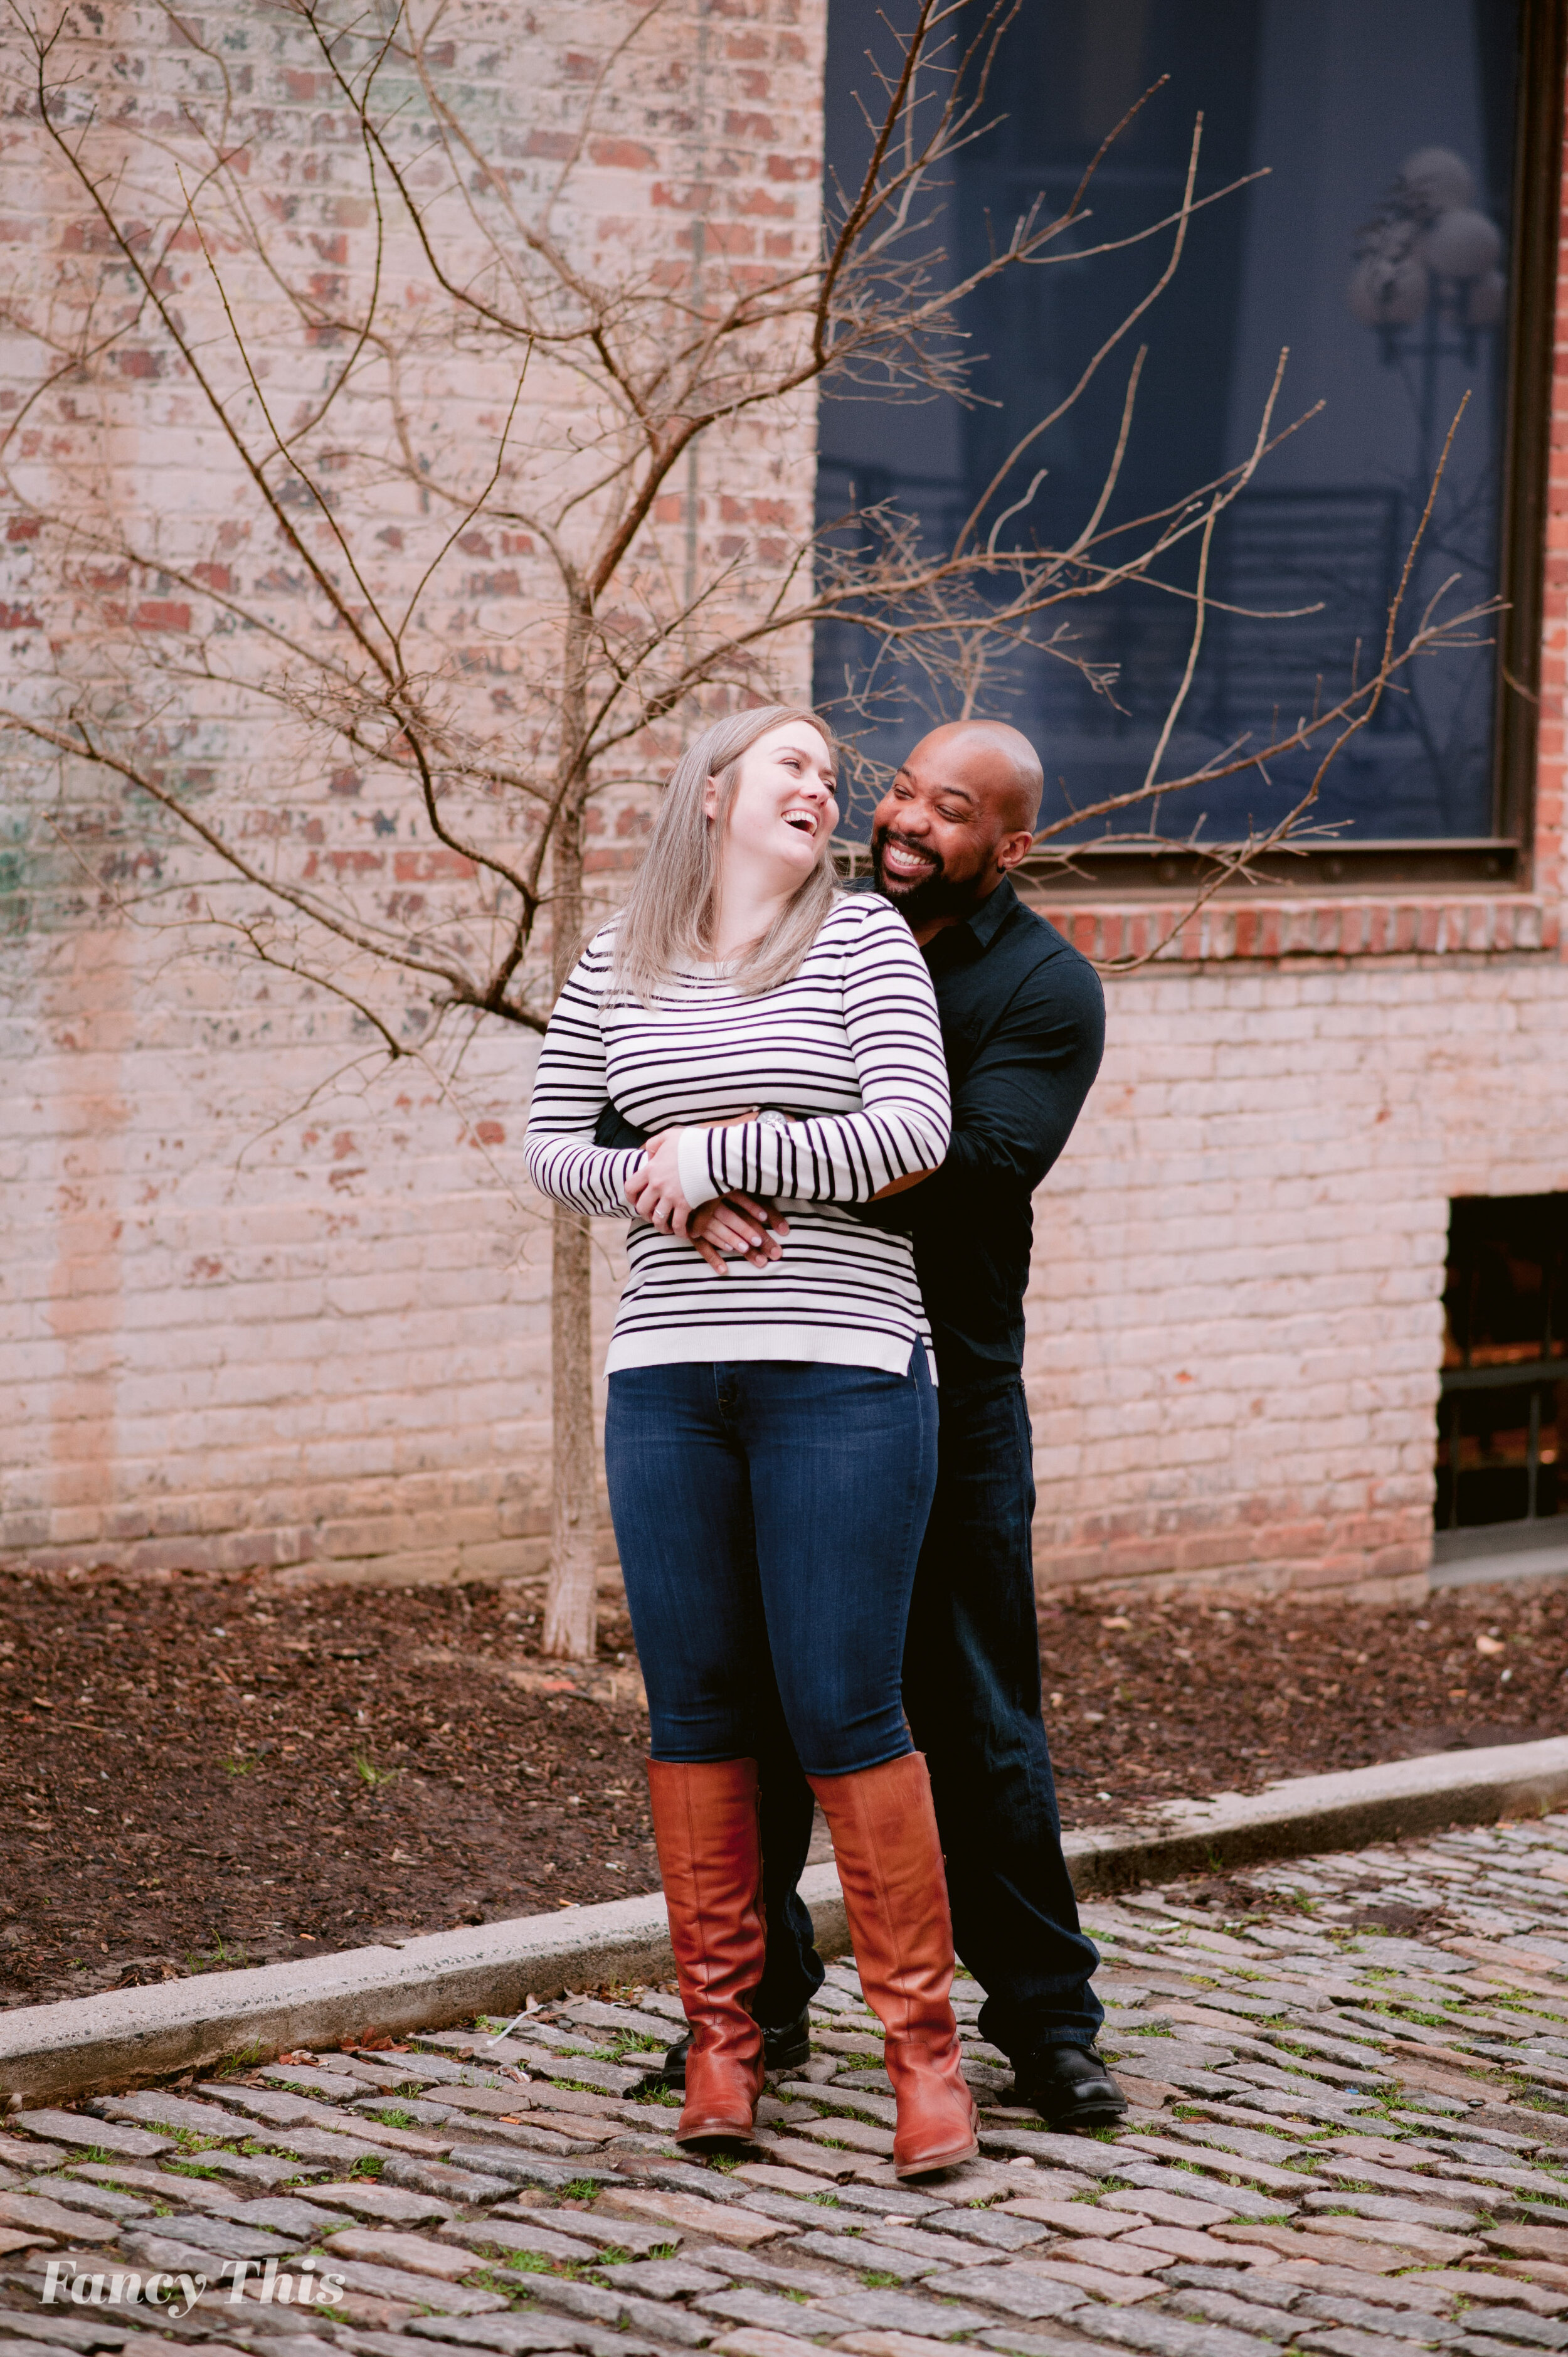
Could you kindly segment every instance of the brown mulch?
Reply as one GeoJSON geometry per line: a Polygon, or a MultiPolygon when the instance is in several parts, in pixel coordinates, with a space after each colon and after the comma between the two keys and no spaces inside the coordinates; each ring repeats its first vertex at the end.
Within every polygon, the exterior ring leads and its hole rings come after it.
{"type": "MultiPolygon", "coordinates": [[[[20,2004],[198,1971],[278,1960],[646,1890],[657,1882],[642,1772],[647,1722],[628,1696],[630,1631],[618,1609],[607,1613],[596,1669],[566,1677],[538,1657],[538,1593],[528,1587],[281,1589],[269,1583],[97,1576],[0,1579],[0,2004],[20,2004]]],[[[1068,1824],[1113,1821],[1157,1802],[1464,1746],[1521,1741],[1568,1731],[1568,1588],[1541,1586],[1451,1591],[1415,1611],[1275,1604],[1225,1609],[1190,1603],[1126,1609],[1049,1602],[1040,1616],[1047,1713],[1068,1824]]]]}
{"type": "Polygon", "coordinates": [[[1568,1587],[1553,1581],[1440,1590],[1416,1609],[1304,1605],[1300,1598],[1227,1609],[1191,1603],[1114,1609],[1047,1603],[1040,1611],[1047,1717],[1068,1824],[1113,1823],[1144,1804],[1227,1791],[1252,1792],[1273,1781],[1346,1770],[1446,1750],[1524,1742],[1568,1733],[1568,1587]]]}
{"type": "MultiPolygon", "coordinates": [[[[190,1577],[156,1583],[101,1577],[0,1581],[0,1996],[11,2004],[207,1969],[301,1956],[657,1888],[642,1766],[646,1722],[629,1700],[616,1708],[567,1691],[532,1692],[508,1683],[508,1669],[553,1677],[538,1658],[536,1601],[510,1587],[274,1589],[190,1577]]],[[[602,1630],[602,1670],[612,1669],[631,1641],[622,1615],[602,1630]]]]}

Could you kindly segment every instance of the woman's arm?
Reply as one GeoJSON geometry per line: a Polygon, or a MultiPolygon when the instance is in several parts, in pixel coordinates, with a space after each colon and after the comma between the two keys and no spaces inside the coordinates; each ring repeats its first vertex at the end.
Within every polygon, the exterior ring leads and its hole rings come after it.
{"type": "Polygon", "coordinates": [[[903,920],[881,903],[865,902],[843,956],[843,1014],[862,1094],[863,1109],[854,1114],[787,1121],[773,1119],[682,1131],[678,1148],[682,1191],[692,1209],[720,1194],[740,1191],[757,1197],[864,1203],[896,1184],[936,1169],[947,1151],[950,1125],[949,1087],[934,994],[924,962],[903,920]]]}
{"type": "Polygon", "coordinates": [[[541,1191],[587,1213],[628,1216],[625,1181],[643,1159],[641,1148],[610,1149],[594,1144],[596,1124],[608,1095],[601,1018],[602,998],[610,966],[611,936],[596,935],[568,978],[552,1015],[539,1060],[524,1144],[525,1167],[541,1191]]]}

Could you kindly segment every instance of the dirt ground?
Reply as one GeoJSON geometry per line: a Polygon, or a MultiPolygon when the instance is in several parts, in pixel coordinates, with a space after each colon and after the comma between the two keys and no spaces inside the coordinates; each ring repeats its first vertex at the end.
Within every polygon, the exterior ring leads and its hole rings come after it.
{"type": "Polygon", "coordinates": [[[1041,1609],[1042,1674],[1065,1823],[1108,1823],[1136,1802],[1251,1791],[1281,1778],[1323,1773],[1444,1750],[1529,1741],[1568,1732],[1568,1584],[1552,1581],[1440,1591],[1416,1610],[1304,1606],[1300,1600],[1230,1609],[1194,1606],[1119,1610],[1048,1604],[1041,1609]]]}
{"type": "MultiPolygon", "coordinates": [[[[648,1889],[658,1884],[642,1771],[646,1736],[625,1616],[608,1613],[595,1669],[571,1677],[538,1658],[537,1598],[519,1587],[295,1590],[192,1577],[138,1581],[91,1576],[0,1579],[0,2004],[24,2004],[103,1987],[313,1953],[648,1889]]],[[[1568,1587],[1539,1585],[1448,1592],[1416,1612],[1276,1605],[1225,1609],[1192,1604],[1128,1610],[1051,1602],[1041,1613],[1046,1708],[1069,1825],[1105,1822],[1158,1802],[1437,1750],[1568,1732],[1568,1587]]]]}

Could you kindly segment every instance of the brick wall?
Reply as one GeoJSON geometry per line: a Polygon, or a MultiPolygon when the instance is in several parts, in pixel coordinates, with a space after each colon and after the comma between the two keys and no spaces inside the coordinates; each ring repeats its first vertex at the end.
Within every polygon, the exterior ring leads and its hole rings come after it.
{"type": "Polygon", "coordinates": [[[1430,1552],[1447,1205],[1452,1195],[1568,1189],[1568,974],[1557,955],[1459,953],[1447,957],[1265,959],[1164,968],[1112,985],[1107,1061],[1077,1135],[1038,1201],[1027,1364],[1040,1494],[1036,1557],[1042,1582],[1348,1588],[1368,1597],[1421,1588],[1430,1552]]]}
{"type": "MultiPolygon", "coordinates": [[[[1079,1132],[1037,1202],[1026,1373],[1036,1434],[1036,1569],[1042,1587],[1099,1584],[1118,1596],[1161,1587],[1341,1591],[1369,1598],[1422,1593],[1430,1559],[1448,1200],[1458,1195],[1568,1191],[1568,965],[1564,962],[1564,700],[1568,669],[1568,273],[1559,279],[1531,889],[1279,899],[1216,905],[1187,925],[1159,966],[1110,984],[1108,1056],[1079,1132]]],[[[1133,959],[1163,937],[1175,912],[1143,904],[1047,910],[1088,953],[1133,959]]]]}
{"type": "MultiPolygon", "coordinates": [[[[6,1234],[0,1293],[0,1564],[277,1568],[408,1579],[515,1575],[541,1568],[548,1521],[548,1224],[520,1175],[534,1035],[494,1021],[431,1042],[430,987],[339,955],[326,978],[363,996],[412,1052],[388,1069],[367,1027],[333,990],[258,964],[231,928],[258,905],[134,793],[81,762],[53,763],[8,739],[0,1006],[8,1082],[1,1155],[6,1234]]],[[[121,693],[165,708],[166,775],[257,863],[376,923],[486,927],[475,877],[432,839],[396,756],[325,759],[308,696],[246,697],[248,635],[224,618],[229,596],[317,659],[342,646],[302,592],[302,562],[269,527],[182,363],[17,89],[7,92],[0,231],[35,328],[0,353],[0,425],[11,428],[0,606],[0,698],[122,722],[121,693]],[[91,296],[124,335],[108,361],[50,384],[50,338],[67,336],[91,296]],[[168,582],[116,558],[115,535],[167,564],[168,582]],[[48,519],[85,518],[79,545],[48,519]]],[[[432,59],[496,184],[531,219],[570,165],[553,221],[582,268],[713,290],[816,251],[822,11],[790,0],[675,0],[624,47],[644,12],[618,0],[557,0],[532,10],[460,0],[432,59]]],[[[155,5],[75,13],[55,62],[75,79],[73,125],[96,101],[98,162],[118,171],[179,311],[253,428],[256,415],[178,188],[200,185],[199,122],[235,155],[237,198],[300,296],[285,296],[214,182],[203,196],[203,224],[275,414],[294,432],[354,341],[334,322],[363,301],[376,258],[361,142],[299,16],[285,6],[225,0],[178,25],[155,5]]],[[[316,448],[332,513],[296,504],[309,553],[338,566],[333,524],[359,532],[369,593],[389,609],[411,598],[448,526],[431,483],[494,447],[516,380],[440,321],[429,270],[389,202],[380,314],[415,459],[401,468],[381,346],[366,349],[331,412],[337,448],[316,448]]],[[[538,538],[505,521],[461,539],[418,609],[411,662],[442,666],[455,726],[524,760],[534,673],[553,628],[538,538]]],[[[810,529],[814,418],[809,400],[708,435],[645,530],[637,562],[675,582],[724,569],[739,608],[775,586],[772,531],[810,529]]],[[[625,748],[621,786],[588,813],[589,878],[612,894],[633,855],[648,777],[678,742],[672,727],[625,748]]],[[[555,449],[595,424],[584,390],[542,345],[529,356],[510,447],[555,449]]],[[[389,70],[384,95],[417,185],[429,116],[410,74],[389,70]]],[[[503,800],[468,818],[500,844],[527,837],[527,813],[503,800]]],[[[770,684],[798,699],[809,680],[809,648],[786,645],[770,684]]],[[[438,214],[465,268],[485,260],[451,204],[438,214]]],[[[607,1324],[619,1239],[605,1236],[596,1275],[607,1324]]],[[[321,940],[285,930],[275,945],[321,964],[321,940]]],[[[3,66],[26,85],[18,42],[3,66]]]]}
{"type": "MultiPolygon", "coordinates": [[[[525,1033],[481,1027],[456,1078],[410,1060],[374,1078],[341,1004],[166,922],[182,855],[100,782],[12,753],[5,855],[10,927],[0,944],[8,1114],[0,1140],[7,1243],[0,1280],[0,1562],[275,1569],[404,1579],[513,1576],[540,1568],[547,1516],[548,1232],[519,1175],[533,1043],[525,1033]]],[[[1568,974],[1562,957],[1567,434],[1554,451],[1536,865],[1530,891],[1213,906],[1155,967],[1112,984],[1108,1060],[1077,1137],[1039,1198],[1027,1374],[1036,1428],[1041,1580],[1416,1589],[1428,1555],[1446,1203],[1452,1194],[1568,1189],[1568,974]]],[[[811,233],[822,0],[734,0],[703,11],[708,86],[693,87],[696,16],[678,7],[662,29],[661,65],[584,175],[584,205],[600,221],[665,220],[677,258],[698,208],[726,251],[811,233]]],[[[328,220],[331,131],[317,88],[276,17],[233,1],[201,20],[233,71],[258,201],[354,266],[362,223],[328,220]]],[[[497,146],[548,161],[624,12],[563,4],[521,20],[471,4],[462,16],[497,146]]],[[[398,810],[327,780],[293,806],[280,856],[370,863],[376,888],[426,888],[398,810]]],[[[799,409],[769,452],[736,444],[695,482],[701,552],[729,555],[764,519],[758,498],[810,500],[811,416],[799,409]]],[[[113,452],[116,475],[219,533],[221,498],[177,394],[156,387],[113,452]]],[[[80,205],[12,116],[5,237],[40,290],[91,242],[80,205]]],[[[166,18],[111,8],[87,61],[156,128],[191,67],[169,49],[166,18]]],[[[1,592],[7,683],[36,676],[46,624],[69,635],[21,538],[1,592]]],[[[1151,904],[1050,911],[1097,956],[1134,955],[1161,920],[1151,904]]],[[[521,628],[493,552],[441,620],[486,645],[521,628]]],[[[38,467],[81,465],[86,430],[66,391],[36,415],[38,467]]],[[[596,1278],[602,1327],[619,1275],[619,1234],[603,1231],[596,1278]]],[[[612,879],[629,851],[612,805],[595,857],[612,879]]],[[[207,750],[233,766],[237,748],[209,711],[207,750]]],[[[31,358],[4,394],[15,416],[31,358]]]]}

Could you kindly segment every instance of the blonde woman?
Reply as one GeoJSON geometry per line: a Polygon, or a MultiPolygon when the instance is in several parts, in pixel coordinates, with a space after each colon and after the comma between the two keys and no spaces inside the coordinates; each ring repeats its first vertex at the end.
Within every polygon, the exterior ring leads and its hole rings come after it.
{"type": "Polygon", "coordinates": [[[719,721],[677,763],[628,905],[590,943],[561,994],[542,1053],[527,1136],[527,1166],[541,1189],[589,1213],[634,1215],[627,1283],[609,1349],[606,1448],[611,1507],[651,1717],[651,1810],[682,2000],[692,2032],[680,2141],[748,2138],[763,2076],[762,2035],[748,2008],[765,1961],[756,1761],[782,1720],[831,1825],[863,1986],[886,2029],[886,2066],[898,2096],[895,2164],[904,2176],[953,2165],[977,2149],[950,1996],[953,1957],[942,1861],[924,1760],[912,1749],[899,1694],[906,1620],[936,1468],[936,1412],[925,1322],[908,1240],[858,1223],[842,1208],[916,1182],[942,1162],[950,1126],[948,1082],[931,982],[907,925],[883,899],[837,890],[828,849],[835,816],[832,742],[814,714],[775,706],[719,721]],[[697,1207],[738,1189],[783,1200],[789,1228],[783,1257],[761,1268],[738,1256],[715,1278],[685,1236],[697,1207]],[[597,1147],[593,1127],[607,1098],[650,1136],[637,1151],[597,1147]]]}

